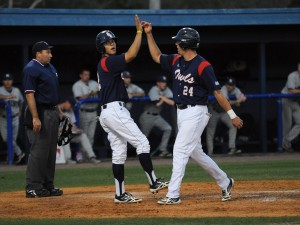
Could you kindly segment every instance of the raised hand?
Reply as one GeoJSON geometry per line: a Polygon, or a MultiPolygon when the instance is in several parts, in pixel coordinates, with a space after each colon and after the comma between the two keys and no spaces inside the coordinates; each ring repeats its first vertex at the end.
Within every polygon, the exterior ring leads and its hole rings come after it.
{"type": "Polygon", "coordinates": [[[135,22],[137,31],[142,31],[143,29],[142,25],[138,16],[139,15],[135,15],[135,22]]]}
{"type": "Polygon", "coordinates": [[[152,24],[150,22],[142,21],[141,23],[144,29],[144,32],[147,33],[151,33],[152,31],[152,24]]]}

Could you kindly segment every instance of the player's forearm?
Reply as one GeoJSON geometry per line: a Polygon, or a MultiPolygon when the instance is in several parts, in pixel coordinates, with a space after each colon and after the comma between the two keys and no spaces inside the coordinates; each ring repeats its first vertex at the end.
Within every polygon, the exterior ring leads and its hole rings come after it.
{"type": "Polygon", "coordinates": [[[8,99],[8,96],[2,95],[0,95],[0,100],[4,100],[8,99]]]}
{"type": "Polygon", "coordinates": [[[161,52],[156,43],[152,34],[153,33],[148,33],[146,34],[149,50],[151,55],[153,59],[156,63],[160,63],[160,57],[162,53],[161,52]]]}
{"type": "Polygon", "coordinates": [[[39,118],[37,110],[36,103],[34,95],[34,93],[28,93],[26,94],[26,98],[28,105],[29,109],[32,115],[32,118],[39,118]]]}
{"type": "Polygon", "coordinates": [[[300,89],[290,89],[287,91],[291,94],[300,94],[300,89]]]}
{"type": "Polygon", "coordinates": [[[125,60],[127,63],[132,61],[133,60],[134,60],[138,53],[140,49],[142,38],[142,33],[141,33],[137,31],[135,38],[132,44],[128,50],[125,54],[125,60]]]}
{"type": "Polygon", "coordinates": [[[173,105],[175,104],[173,100],[168,98],[165,98],[164,101],[165,103],[171,106],[175,106],[173,105]]]}
{"type": "Polygon", "coordinates": [[[137,92],[139,93],[134,93],[133,92],[132,97],[141,97],[145,96],[145,93],[143,92],[137,92]]]}
{"type": "Polygon", "coordinates": [[[220,105],[226,112],[232,109],[230,104],[226,98],[224,96],[221,91],[217,90],[215,92],[214,90],[214,95],[216,99],[220,105]]]}
{"type": "Polygon", "coordinates": [[[18,105],[19,105],[19,115],[21,115],[23,107],[23,103],[20,102],[18,105]]]}

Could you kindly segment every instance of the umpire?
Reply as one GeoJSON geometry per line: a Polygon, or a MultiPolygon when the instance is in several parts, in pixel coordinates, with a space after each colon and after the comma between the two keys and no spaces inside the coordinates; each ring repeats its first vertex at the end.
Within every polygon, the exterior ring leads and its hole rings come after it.
{"type": "Polygon", "coordinates": [[[23,84],[28,105],[25,111],[24,125],[27,126],[27,134],[31,145],[26,174],[26,197],[29,198],[39,197],[58,196],[63,194],[62,190],[54,187],[54,181],[56,157],[58,131],[60,116],[57,106],[59,100],[58,91],[59,87],[58,80],[58,76],[55,68],[50,62],[52,57],[51,48],[46,42],[41,41],[34,44],[32,48],[33,59],[27,64],[23,70],[23,84]]]}

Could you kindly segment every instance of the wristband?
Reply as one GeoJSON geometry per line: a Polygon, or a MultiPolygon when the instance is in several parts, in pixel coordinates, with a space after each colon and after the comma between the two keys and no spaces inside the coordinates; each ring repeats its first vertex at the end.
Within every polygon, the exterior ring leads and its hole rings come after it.
{"type": "Polygon", "coordinates": [[[227,111],[228,116],[229,114],[230,119],[233,119],[237,117],[237,116],[233,110],[231,109],[227,111]]]}
{"type": "Polygon", "coordinates": [[[142,34],[144,32],[141,30],[137,30],[137,34],[142,34]]]}

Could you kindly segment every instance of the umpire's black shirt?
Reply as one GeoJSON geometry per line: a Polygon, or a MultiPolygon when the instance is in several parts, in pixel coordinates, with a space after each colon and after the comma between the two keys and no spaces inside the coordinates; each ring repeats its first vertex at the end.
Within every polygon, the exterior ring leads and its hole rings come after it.
{"type": "Polygon", "coordinates": [[[52,64],[46,64],[44,65],[35,59],[33,59],[26,65],[23,71],[23,84],[25,93],[35,93],[36,104],[39,105],[56,106],[59,102],[59,97],[58,95],[59,91],[58,76],[56,70],[52,64]]]}

